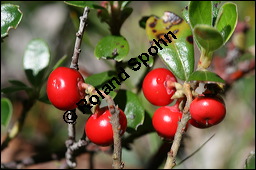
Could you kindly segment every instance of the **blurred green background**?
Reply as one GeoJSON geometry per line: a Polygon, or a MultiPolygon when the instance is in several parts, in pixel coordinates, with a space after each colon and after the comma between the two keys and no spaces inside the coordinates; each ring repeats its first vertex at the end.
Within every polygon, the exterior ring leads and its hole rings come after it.
{"type": "MultiPolygon", "coordinates": [[[[219,125],[203,130],[192,127],[188,129],[187,134],[184,140],[184,146],[177,162],[189,155],[199,147],[213,134],[215,135],[200,151],[181,165],[175,168],[187,168],[191,169],[198,168],[223,168],[232,169],[243,168],[245,160],[250,151],[255,151],[255,76],[254,72],[234,83],[230,90],[226,94],[225,99],[227,110],[226,118],[219,125]]],[[[25,74],[23,70],[22,59],[26,47],[29,41],[35,38],[42,38],[48,43],[50,50],[52,59],[50,67],[54,65],[58,59],[65,55],[69,56],[64,65],[69,66],[73,52],[75,37],[78,27],[79,21],[78,16],[82,15],[82,9],[70,6],[61,1],[57,2],[30,1],[1,1],[1,3],[10,3],[19,5],[24,17],[16,30],[10,30],[9,35],[1,44],[1,88],[9,86],[8,80],[16,79],[28,83],[25,74]]],[[[44,103],[37,102],[28,114],[24,127],[18,138],[11,142],[9,147],[1,155],[1,162],[3,163],[24,158],[44,150],[55,151],[63,147],[64,143],[67,138],[67,126],[62,117],[64,112],[44,103]]],[[[121,30],[121,34],[126,38],[130,46],[130,51],[125,60],[136,57],[147,50],[149,46],[145,31],[139,25],[139,20],[144,16],[154,15],[162,16],[164,11],[171,11],[181,16],[181,11],[188,3],[188,1],[134,1],[129,6],[133,8],[132,14],[125,22],[121,30]]],[[[85,32],[79,63],[80,70],[84,77],[88,75],[98,73],[112,69],[114,65],[112,61],[97,60],[94,55],[94,49],[99,40],[105,36],[110,34],[107,24],[101,23],[97,16],[97,10],[91,10],[89,14],[88,25],[85,32]]],[[[151,133],[135,140],[130,151],[123,149],[123,160],[125,163],[125,168],[145,168],[149,163],[150,159],[162,143],[162,141],[155,133],[151,133]]],[[[249,17],[250,30],[246,35],[246,47],[254,46],[255,51],[255,1],[234,1],[238,8],[239,21],[244,21],[245,17],[249,17]]],[[[11,125],[19,117],[22,106],[20,101],[27,96],[22,92],[18,92],[7,96],[2,94],[1,96],[11,99],[14,109],[11,125]]],[[[103,152],[99,152],[95,157],[95,168],[111,168],[111,156],[103,152]]],[[[121,88],[129,88],[138,82],[141,78],[144,69],[140,69],[136,74],[133,72],[127,72],[132,78],[127,80],[121,88]]],[[[78,119],[76,127],[77,135],[77,139],[82,136],[84,123],[88,115],[78,114],[78,119]]],[[[88,157],[81,155],[78,159],[78,168],[87,168],[88,157]]],[[[30,167],[35,168],[56,168],[58,164],[55,161],[50,163],[30,167]]],[[[143,95],[140,94],[140,98],[147,106],[147,110],[152,114],[157,107],[152,106],[143,99],[143,95]]],[[[1,141],[3,140],[7,129],[1,126],[1,141]]],[[[164,67],[163,63],[158,60],[154,67],[164,67]]],[[[200,56],[195,55],[196,59],[200,56]]]]}

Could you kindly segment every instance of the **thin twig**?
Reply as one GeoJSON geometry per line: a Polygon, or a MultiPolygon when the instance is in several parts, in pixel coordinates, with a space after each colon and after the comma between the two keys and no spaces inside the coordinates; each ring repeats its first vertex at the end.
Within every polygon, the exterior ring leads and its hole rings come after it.
{"type": "MultiPolygon", "coordinates": [[[[81,51],[81,45],[83,36],[85,29],[86,24],[87,26],[87,19],[89,11],[89,8],[85,6],[83,15],[80,18],[80,24],[78,32],[76,34],[76,39],[75,43],[74,50],[70,67],[71,68],[78,70],[79,70],[78,63],[79,56],[81,51]]],[[[75,124],[69,123],[68,126],[68,139],[66,140],[66,144],[67,150],[65,155],[66,159],[66,164],[68,168],[75,168],[76,166],[76,161],[74,155],[74,149],[76,148],[75,141],[76,136],[75,129],[75,124]]],[[[86,144],[85,140],[83,143],[84,144],[86,144]]],[[[82,146],[84,145],[80,145],[82,146]]],[[[74,111],[75,113],[75,110],[74,111]]]]}
{"type": "MultiPolygon", "coordinates": [[[[12,161],[5,163],[1,163],[1,168],[4,169],[19,169],[23,168],[23,169],[31,165],[47,162],[54,160],[60,160],[65,157],[66,147],[64,146],[59,149],[60,150],[54,151],[38,152],[38,153],[29,157],[24,158],[19,160],[12,161]]],[[[71,149],[74,153],[73,157],[74,156],[78,156],[82,154],[87,153],[91,155],[95,154],[94,153],[99,151],[99,148],[95,147],[94,148],[94,144],[86,142],[82,141],[84,140],[80,140],[69,147],[71,148],[71,149]]],[[[64,165],[61,165],[60,169],[66,169],[71,168],[66,164],[62,164],[64,165]]]]}
{"type": "Polygon", "coordinates": [[[58,160],[62,159],[65,152],[65,147],[62,147],[59,151],[55,152],[46,152],[34,155],[30,157],[25,158],[21,160],[17,160],[6,163],[1,163],[1,169],[17,169],[26,168],[27,166],[36,164],[50,161],[54,160],[58,160]]]}
{"type": "Polygon", "coordinates": [[[83,139],[80,139],[80,140],[76,142],[75,139],[75,133],[76,135],[75,128],[75,123],[73,124],[69,123],[68,126],[68,137],[69,137],[66,141],[66,146],[67,150],[65,154],[66,161],[65,164],[61,165],[60,168],[60,169],[64,169],[75,168],[77,164],[76,163],[75,156],[75,152],[84,148],[90,143],[83,139]]]}
{"type": "Polygon", "coordinates": [[[79,55],[81,51],[80,46],[81,48],[82,38],[85,30],[85,26],[87,26],[87,19],[89,11],[89,7],[85,7],[84,10],[83,16],[80,17],[80,24],[78,32],[76,34],[76,39],[75,43],[74,52],[73,54],[71,63],[70,68],[73,68],[77,70],[79,69],[78,67],[78,63],[79,55]]]}
{"type": "MultiPolygon", "coordinates": [[[[113,162],[112,167],[115,169],[123,169],[124,167],[124,163],[120,160],[122,160],[122,152],[121,137],[120,133],[121,127],[119,119],[119,111],[118,106],[115,106],[115,104],[113,100],[110,96],[105,94],[104,91],[100,90],[100,91],[105,98],[106,98],[106,102],[108,103],[108,107],[111,114],[110,121],[111,125],[112,124],[114,144],[114,150],[112,158],[113,158],[113,162]]],[[[100,96],[99,95],[98,93],[93,86],[85,83],[84,84],[83,82],[82,87],[86,89],[92,94],[100,96]]]]}
{"type": "Polygon", "coordinates": [[[75,122],[74,124],[68,123],[68,139],[66,140],[66,144],[67,150],[65,155],[66,159],[66,164],[67,164],[69,168],[75,168],[76,166],[76,161],[73,155],[73,149],[72,151],[71,147],[75,142],[75,122]]]}
{"type": "Polygon", "coordinates": [[[94,156],[94,152],[91,152],[89,155],[89,169],[94,169],[94,161],[93,160],[94,156]]]}
{"type": "Polygon", "coordinates": [[[119,121],[119,113],[118,106],[116,106],[111,110],[110,111],[112,115],[110,119],[111,119],[112,129],[113,127],[114,141],[114,147],[113,160],[113,165],[112,165],[114,169],[122,169],[124,168],[124,164],[121,161],[122,152],[121,139],[120,131],[121,127],[119,121]]]}
{"type": "Polygon", "coordinates": [[[185,130],[187,123],[189,120],[191,116],[190,117],[189,111],[190,105],[192,101],[192,93],[190,88],[190,84],[185,82],[183,86],[185,95],[186,95],[187,99],[186,104],[183,111],[183,115],[181,120],[178,125],[177,131],[175,135],[173,143],[171,149],[168,153],[167,155],[167,159],[165,164],[164,169],[170,169],[174,167],[176,165],[175,160],[177,154],[179,149],[182,137],[185,132],[185,130]]]}

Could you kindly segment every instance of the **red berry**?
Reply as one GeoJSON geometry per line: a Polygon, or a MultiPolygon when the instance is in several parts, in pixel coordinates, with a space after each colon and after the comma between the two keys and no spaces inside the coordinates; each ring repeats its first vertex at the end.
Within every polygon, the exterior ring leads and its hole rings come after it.
{"type": "Polygon", "coordinates": [[[142,87],[144,95],[148,101],[154,105],[161,106],[165,106],[169,104],[173,101],[171,98],[175,92],[177,90],[173,87],[168,87],[168,85],[166,84],[173,82],[177,82],[176,78],[175,77],[172,73],[172,72],[167,69],[163,68],[158,68],[149,72],[144,79],[142,87]]]}
{"type": "Polygon", "coordinates": [[[207,128],[212,126],[208,124],[207,126],[204,124],[199,123],[195,120],[191,118],[189,121],[189,123],[195,127],[203,129],[206,128],[207,128]]]}
{"type": "MultiPolygon", "coordinates": [[[[206,96],[199,96],[193,100],[190,106],[190,109],[191,119],[193,119],[197,122],[196,123],[200,124],[204,127],[209,127],[217,124],[221,122],[224,118],[226,114],[226,111],[225,104],[222,98],[215,96],[216,97],[206,96]]],[[[193,121],[192,124],[193,126],[193,121]]]]}
{"type": "Polygon", "coordinates": [[[50,101],[55,107],[61,110],[71,110],[76,108],[77,107],[76,103],[77,103],[82,99],[85,97],[85,91],[80,86],[80,84],[84,82],[84,80],[82,76],[77,70],[65,67],[59,67],[53,71],[52,72],[49,76],[47,83],[47,94],[50,101]]]}
{"type": "Polygon", "coordinates": [[[173,140],[176,132],[177,131],[178,123],[181,119],[182,118],[182,114],[177,105],[173,105],[175,106],[164,106],[157,109],[154,114],[152,118],[152,123],[154,128],[158,134],[160,136],[168,140],[173,140]]]}
{"type": "MultiPolygon", "coordinates": [[[[108,109],[108,107],[106,107],[96,110],[96,112],[89,117],[86,123],[85,128],[86,135],[89,139],[92,142],[96,144],[101,146],[105,146],[112,145],[114,141],[113,140],[113,131],[112,126],[110,122],[111,113],[110,112],[108,109]]],[[[127,126],[127,121],[126,116],[123,111],[119,108],[119,122],[121,127],[120,134],[121,135],[123,135],[126,130],[127,126]]]]}

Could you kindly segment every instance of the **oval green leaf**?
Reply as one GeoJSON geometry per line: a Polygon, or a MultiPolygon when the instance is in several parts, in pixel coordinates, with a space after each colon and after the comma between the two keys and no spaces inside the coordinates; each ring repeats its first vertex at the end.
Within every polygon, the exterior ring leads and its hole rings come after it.
{"type": "Polygon", "coordinates": [[[120,109],[121,108],[124,112],[127,118],[127,132],[131,133],[136,131],[139,126],[143,124],[144,120],[144,109],[138,98],[136,94],[131,92],[127,90],[119,90],[118,94],[117,95],[114,100],[116,105],[117,103],[120,109]]]}
{"type": "Polygon", "coordinates": [[[192,27],[193,28],[198,24],[205,24],[211,26],[212,24],[212,5],[211,1],[191,1],[189,5],[189,20],[192,27]]]}
{"type": "Polygon", "coordinates": [[[51,104],[51,103],[48,98],[48,95],[46,94],[44,95],[39,97],[38,100],[46,104],[51,104]]]}
{"type": "Polygon", "coordinates": [[[127,7],[123,9],[121,13],[121,17],[120,15],[121,21],[120,21],[122,25],[126,19],[130,16],[133,11],[133,8],[127,7]]]}
{"type": "MultiPolygon", "coordinates": [[[[188,15],[190,26],[191,24],[192,30],[198,24],[205,24],[211,26],[212,22],[212,6],[211,1],[190,1],[188,9],[188,13],[187,15],[185,10],[183,13],[184,16],[188,15]]],[[[197,39],[195,37],[195,41],[199,49],[200,51],[202,47],[201,46],[197,39]]],[[[187,18],[186,20],[188,20],[187,18]]]]}
{"type": "Polygon", "coordinates": [[[150,16],[146,16],[142,17],[139,21],[139,26],[144,29],[146,28],[146,22],[150,16]]]}
{"type": "Polygon", "coordinates": [[[63,2],[69,5],[83,8],[87,6],[90,8],[94,8],[93,4],[94,6],[94,1],[65,1],[63,2]]]}
{"type": "Polygon", "coordinates": [[[33,89],[29,87],[24,83],[18,80],[9,80],[9,82],[13,85],[2,89],[1,88],[1,92],[5,93],[8,94],[6,93],[11,93],[24,90],[27,92],[29,92],[33,90],[33,89]]]}
{"type": "Polygon", "coordinates": [[[120,86],[114,79],[116,78],[118,82],[119,80],[119,78],[115,71],[109,71],[105,72],[104,72],[92,75],[86,78],[85,81],[86,83],[91,85],[98,89],[99,90],[108,91],[111,92],[107,95],[110,95],[113,99],[116,96],[117,92],[120,87],[120,86]]]}
{"type": "MultiPolygon", "coordinates": [[[[36,99],[42,102],[47,104],[51,104],[51,103],[48,98],[47,91],[46,93],[47,89],[46,91],[47,85],[47,81],[45,81],[41,87],[39,91],[39,97],[36,99]]],[[[49,78],[49,75],[48,76],[49,78]]]]}
{"type": "Polygon", "coordinates": [[[244,168],[245,166],[245,169],[255,169],[255,152],[253,151],[252,150],[247,158],[246,159],[245,164],[244,168]]]}
{"type": "Polygon", "coordinates": [[[128,6],[131,2],[132,1],[118,1],[119,5],[120,7],[121,5],[121,10],[122,10],[128,6]]]}
{"type": "Polygon", "coordinates": [[[25,90],[25,91],[29,92],[33,90],[32,88],[25,86],[12,86],[8,87],[1,89],[1,92],[6,93],[4,94],[13,93],[19,91],[25,90]]]}
{"type": "Polygon", "coordinates": [[[95,56],[99,59],[113,59],[117,61],[121,61],[128,55],[129,51],[129,45],[127,41],[124,37],[120,36],[119,36],[109,35],[111,36],[107,36],[100,40],[100,41],[97,45],[94,52],[95,56]]]}
{"type": "Polygon", "coordinates": [[[223,37],[224,41],[225,44],[227,42],[233,33],[237,24],[238,19],[238,15],[237,8],[236,4],[228,2],[229,3],[226,3],[220,8],[216,22],[216,23],[215,27],[216,25],[217,31],[218,29],[223,37]]]}
{"type": "Polygon", "coordinates": [[[41,84],[43,80],[42,80],[47,67],[49,65],[50,59],[50,54],[49,49],[47,45],[43,40],[39,39],[35,39],[31,41],[30,41],[26,49],[23,60],[23,64],[25,71],[26,75],[28,79],[33,85],[37,85],[41,84]]]}
{"type": "Polygon", "coordinates": [[[189,25],[181,18],[175,14],[171,12],[165,12],[163,17],[161,19],[157,17],[153,16],[149,17],[146,23],[146,29],[147,35],[149,39],[154,46],[158,48],[158,54],[163,61],[173,73],[177,77],[182,80],[186,80],[189,76],[194,70],[194,57],[193,38],[191,30],[189,25]],[[175,35],[176,39],[173,38],[169,32],[170,31],[175,35]],[[171,42],[165,38],[167,37],[171,40],[171,42]],[[164,43],[162,42],[166,42],[166,46],[164,43]]]}
{"type": "Polygon", "coordinates": [[[28,86],[24,83],[18,80],[9,80],[9,82],[13,85],[18,86],[25,87],[28,86]]]}
{"type": "Polygon", "coordinates": [[[225,81],[219,76],[215,73],[205,70],[204,71],[200,70],[193,72],[190,76],[188,80],[189,81],[201,81],[207,83],[215,82],[220,83],[226,84],[225,83],[225,81]]]}
{"type": "Polygon", "coordinates": [[[7,98],[1,98],[1,125],[2,125],[6,127],[9,123],[12,115],[13,110],[12,112],[13,107],[12,109],[12,104],[10,100],[7,98]]]}
{"type": "Polygon", "coordinates": [[[223,40],[222,36],[218,30],[210,26],[206,25],[196,25],[194,29],[194,35],[200,45],[201,46],[208,52],[210,52],[216,50],[222,46],[223,44],[223,40]]]}
{"type": "Polygon", "coordinates": [[[8,35],[8,31],[12,28],[16,29],[21,20],[23,15],[19,8],[19,6],[10,4],[1,4],[1,38],[3,38],[7,36],[8,35]]]}

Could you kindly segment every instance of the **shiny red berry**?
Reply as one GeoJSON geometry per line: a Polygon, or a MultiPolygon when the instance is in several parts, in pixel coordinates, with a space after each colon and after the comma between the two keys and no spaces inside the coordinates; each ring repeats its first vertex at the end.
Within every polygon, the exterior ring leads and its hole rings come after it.
{"type": "MultiPolygon", "coordinates": [[[[193,100],[190,106],[190,110],[191,118],[192,119],[198,124],[200,124],[197,126],[202,126],[203,128],[212,126],[217,124],[221,122],[224,118],[226,114],[226,110],[224,101],[222,98],[215,96],[214,97],[210,96],[199,96],[193,100]]],[[[195,125],[195,122],[194,124],[190,122],[193,125],[195,125]]]]}
{"type": "Polygon", "coordinates": [[[157,109],[154,113],[152,119],[152,123],[154,128],[158,134],[160,136],[167,140],[173,140],[176,132],[177,131],[178,123],[181,119],[182,118],[182,114],[177,105],[173,105],[175,106],[164,106],[157,109]]]}
{"type": "Polygon", "coordinates": [[[144,95],[148,101],[154,105],[159,106],[165,106],[169,104],[173,101],[171,98],[175,92],[176,90],[174,87],[169,85],[173,82],[177,82],[176,78],[175,77],[172,73],[172,72],[167,69],[163,68],[158,68],[149,72],[144,79],[143,83],[142,88],[144,95]]]}
{"type": "Polygon", "coordinates": [[[212,126],[208,124],[207,126],[204,124],[199,123],[195,120],[191,118],[189,121],[190,124],[195,127],[202,129],[207,128],[212,126]]]}
{"type": "Polygon", "coordinates": [[[85,97],[85,90],[80,87],[80,84],[85,82],[82,76],[77,70],[65,67],[59,67],[50,73],[47,83],[47,94],[50,101],[55,107],[61,110],[71,110],[76,108],[77,107],[76,103],[77,103],[82,99],[85,97]]]}
{"type": "MultiPolygon", "coordinates": [[[[103,146],[108,146],[113,144],[113,130],[110,121],[111,114],[108,108],[109,107],[106,107],[96,110],[96,112],[89,117],[85,125],[85,132],[90,141],[98,145],[103,146]]],[[[119,110],[119,122],[121,127],[120,128],[120,135],[123,135],[126,130],[127,126],[127,120],[126,116],[122,110],[120,108],[119,110]]]]}

